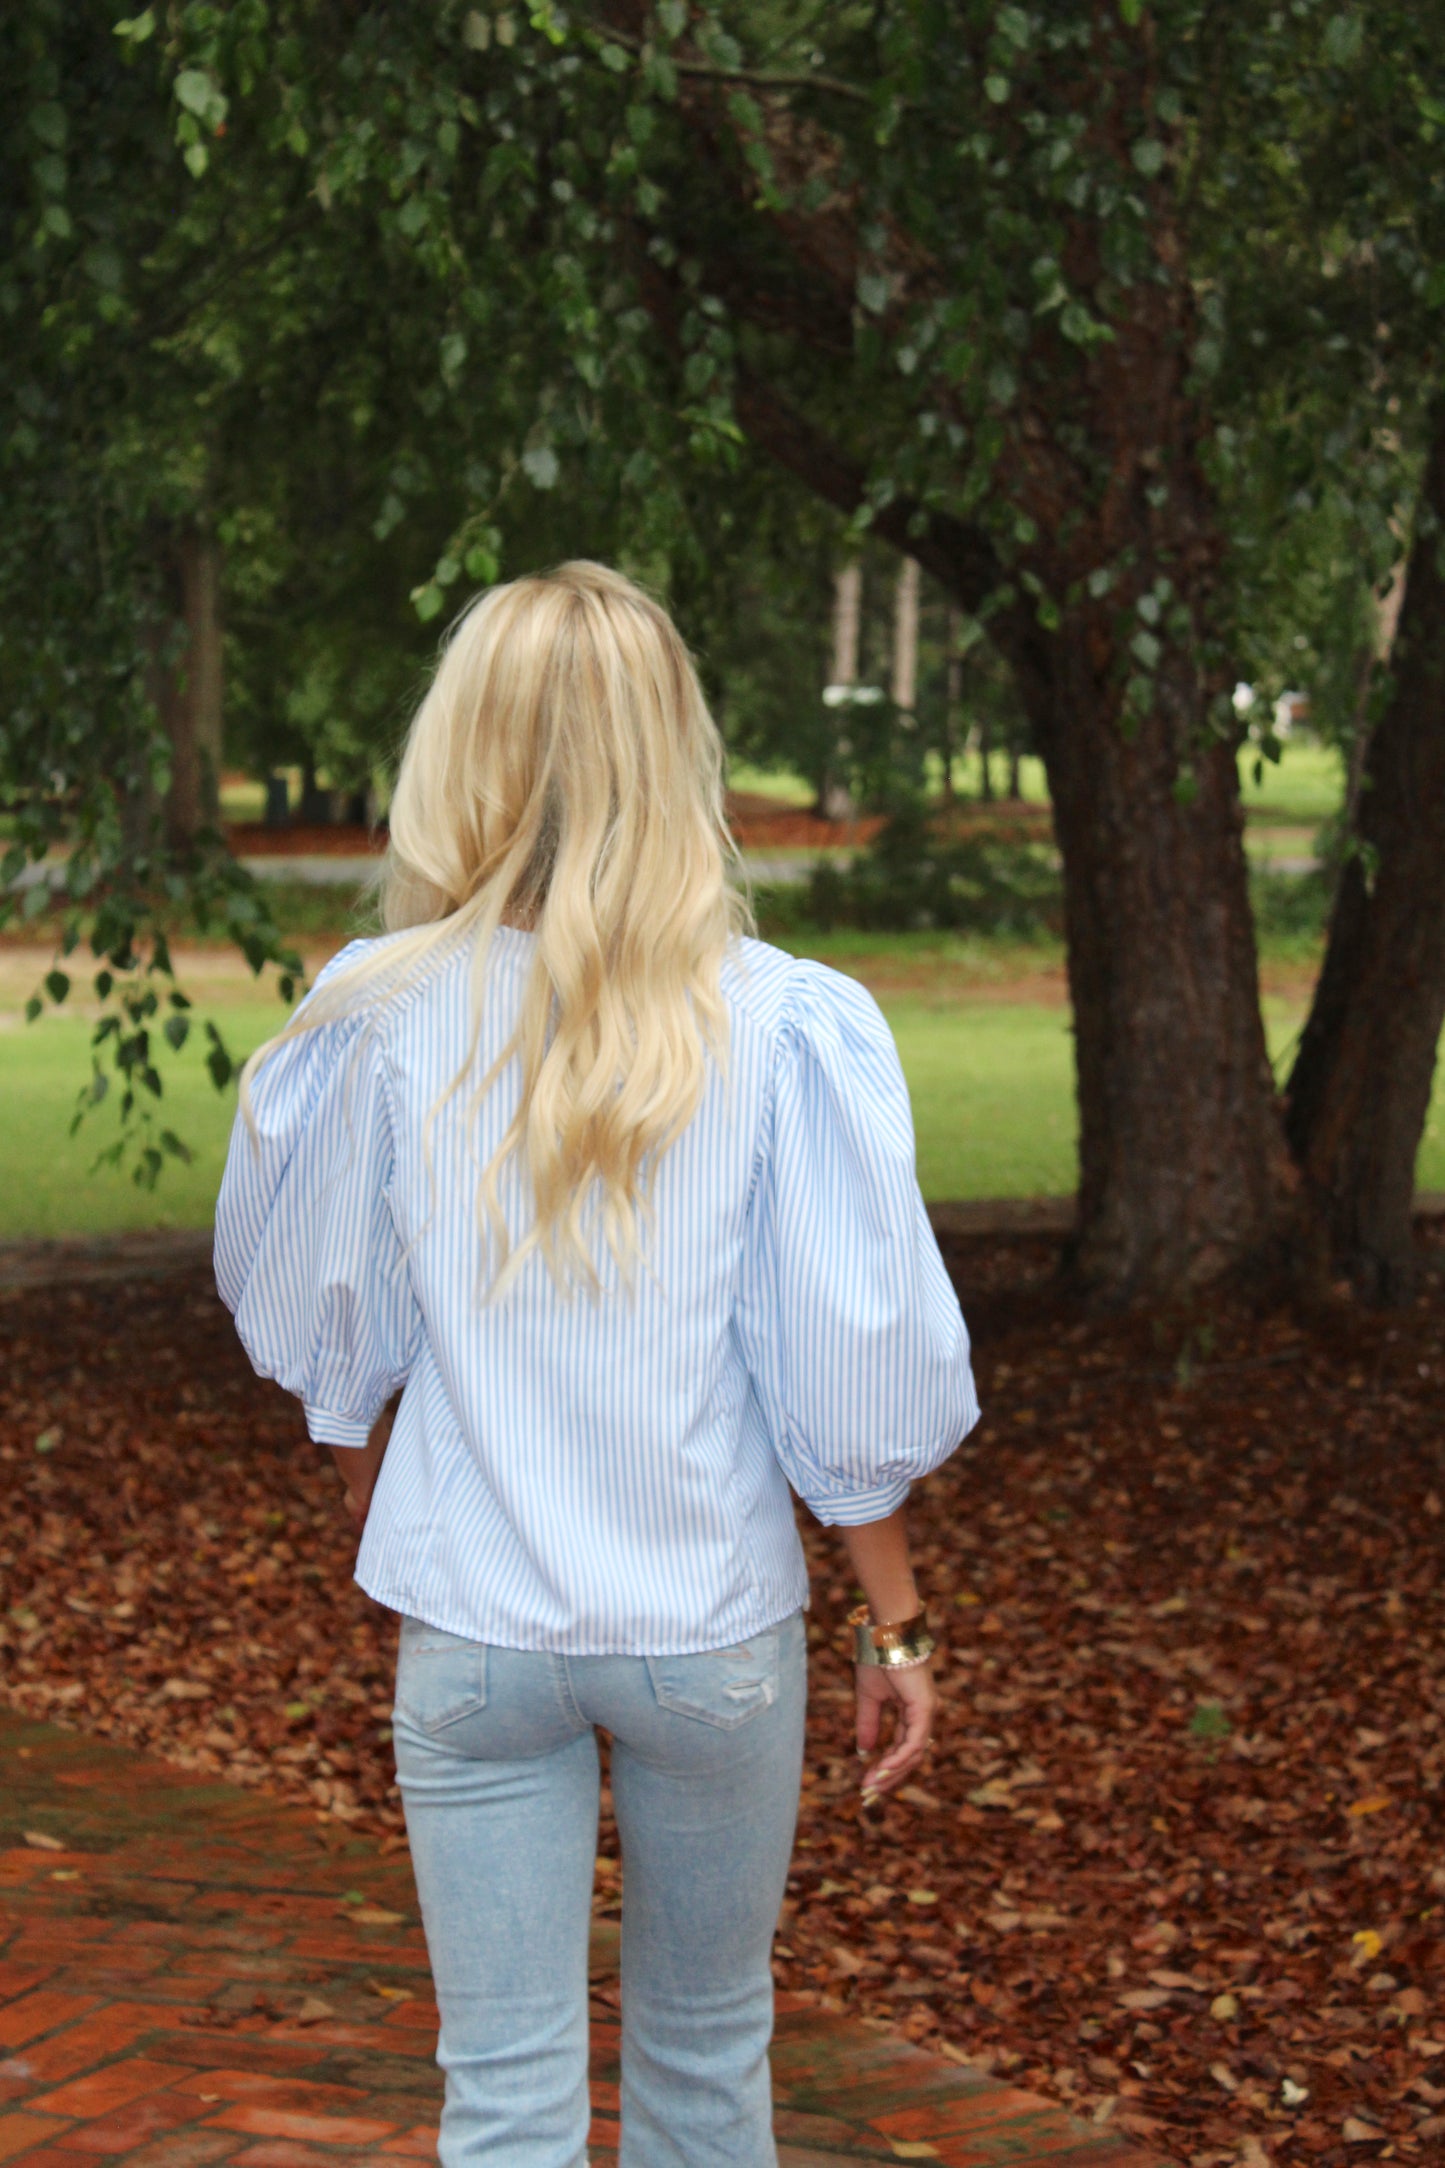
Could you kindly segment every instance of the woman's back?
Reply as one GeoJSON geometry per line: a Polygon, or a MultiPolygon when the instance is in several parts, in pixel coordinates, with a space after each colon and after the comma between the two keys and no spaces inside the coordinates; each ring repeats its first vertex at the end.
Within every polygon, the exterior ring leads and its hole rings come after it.
{"type": "Polygon", "coordinates": [[[614,571],[581,562],[492,591],[458,621],[411,729],[393,797],[382,937],[344,952],[279,1039],[250,1062],[217,1211],[216,1276],[254,1363],[303,1399],[312,1436],[333,1448],[363,1533],[357,1577],[402,1616],[392,1736],[441,2016],[442,2168],[579,2168],[587,2149],[587,1932],[600,1799],[597,1733],[608,1734],[612,1798],[625,1858],[621,2157],[770,2168],[771,1943],[787,1874],[805,1733],[807,1581],[789,1485],[840,1535],[872,1612],[855,1623],[863,1794],[900,1784],[926,1753],[936,1699],[902,1514],[909,1483],[944,1459],[976,1418],[967,1335],[918,1194],[907,1093],[889,1031],[867,993],[845,978],[750,941],[722,810],[722,746],[684,643],[657,604],[614,571]],[[402,1389],[390,1440],[377,1416],[402,1389]],[[885,1706],[896,1729],[876,1756],[885,1706]]]}
{"type": "MultiPolygon", "coordinates": [[[[238,1128],[217,1214],[217,1279],[255,1363],[303,1398],[315,1437],[360,1446],[383,1403],[407,1383],[357,1561],[361,1585],[387,1605],[469,1639],[522,1649],[659,1654],[729,1646],[777,1622],[807,1599],[789,1482],[823,1521],[857,1525],[887,1516],[976,1419],[965,1329],[918,1197],[907,1096],[890,1035],[870,996],[852,981],[751,940],[733,944],[722,971],[727,1067],[711,1062],[696,1113],[652,1170],[642,1260],[626,1271],[610,1254],[599,1222],[582,1223],[602,1291],[563,1294],[540,1249],[531,1250],[499,1300],[485,1302],[489,1243],[477,1185],[517,1115],[522,1063],[507,1057],[535,959],[536,936],[505,924],[490,935],[478,1039],[472,944],[440,944],[397,994],[358,1006],[279,1047],[252,1085],[256,1143],[238,1128]],[[490,1090],[474,1088],[501,1061],[490,1090]]],[[[510,1227],[527,1225],[526,1170],[515,1158],[500,1170],[498,1200],[510,1227]]],[[[330,970],[385,966],[386,941],[356,944],[330,970]]]]}

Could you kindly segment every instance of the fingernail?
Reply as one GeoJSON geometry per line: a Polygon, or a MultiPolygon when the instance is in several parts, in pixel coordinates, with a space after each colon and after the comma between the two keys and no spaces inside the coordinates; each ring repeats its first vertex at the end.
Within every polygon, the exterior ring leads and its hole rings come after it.
{"type": "Polygon", "coordinates": [[[861,1793],[861,1803],[866,1807],[870,1807],[875,1804],[881,1795],[876,1789],[865,1788],[861,1793]]]}

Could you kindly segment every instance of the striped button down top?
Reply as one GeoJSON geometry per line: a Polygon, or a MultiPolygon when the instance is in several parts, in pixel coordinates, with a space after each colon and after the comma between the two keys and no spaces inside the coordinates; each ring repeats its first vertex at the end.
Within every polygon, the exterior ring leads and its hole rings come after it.
{"type": "MultiPolygon", "coordinates": [[[[858,1524],[887,1516],[978,1419],[966,1330],[917,1190],[909,1100],[890,1033],[870,995],[849,979],[756,942],[740,942],[723,969],[731,1041],[726,1075],[711,1072],[698,1113],[656,1170],[654,1224],[633,1289],[563,1298],[535,1252],[498,1302],[480,1303],[484,1259],[475,1210],[479,1176],[511,1120],[520,1086],[514,1062],[477,1107],[463,1088],[426,1119],[466,1062],[473,1020],[468,951],[455,946],[431,958],[401,990],[287,1042],[253,1079],[254,1139],[238,1118],[217,1203],[216,1280],[255,1367],[300,1397],[315,1440],[358,1448],[390,1395],[405,1388],[360,1547],[356,1578],[381,1603],[480,1642],[572,1653],[678,1653],[736,1644],[806,1603],[807,1583],[789,1484],[823,1523],[858,1524]]],[[[511,1036],[530,960],[532,936],[503,926],[489,954],[477,1078],[511,1036]]],[[[524,1220],[520,1169],[501,1193],[514,1232],[524,1220]]]]}

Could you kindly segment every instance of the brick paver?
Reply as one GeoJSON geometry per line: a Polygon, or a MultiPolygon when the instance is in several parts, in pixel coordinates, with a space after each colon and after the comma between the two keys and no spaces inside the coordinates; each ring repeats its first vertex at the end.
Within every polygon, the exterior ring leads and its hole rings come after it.
{"type": "MultiPolygon", "coordinates": [[[[0,1712],[0,2161],[8,2168],[94,2168],[105,2159],[143,2168],[398,2168],[433,2157],[441,2080],[434,2066],[435,2014],[409,1863],[301,1810],[0,1712]]],[[[788,1996],[781,1997],[773,2062],[781,2168],[850,2168],[858,2162],[936,2160],[948,2168],[1169,2168],[1158,2155],[1079,2123],[1051,2104],[788,1996]]],[[[593,2168],[616,2162],[619,2073],[615,1929],[593,1936],[593,2168]]]]}

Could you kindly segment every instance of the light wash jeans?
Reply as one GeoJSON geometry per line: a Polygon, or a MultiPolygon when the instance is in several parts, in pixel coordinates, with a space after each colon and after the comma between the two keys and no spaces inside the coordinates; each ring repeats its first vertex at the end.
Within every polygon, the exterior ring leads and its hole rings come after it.
{"type": "Polygon", "coordinates": [[[768,2047],[772,2025],[771,1945],[787,1880],[800,1788],[806,1690],[806,1640],[801,1612],[739,1647],[682,1656],[564,1656],[474,1644],[406,1618],[401,1631],[394,1731],[397,1767],[441,2020],[438,2060],[447,2076],[439,2148],[442,2168],[581,2168],[587,2157],[587,1955],[599,1802],[598,1725],[612,1735],[611,1786],[623,1857],[621,2168],[775,2168],[768,2047]]]}

